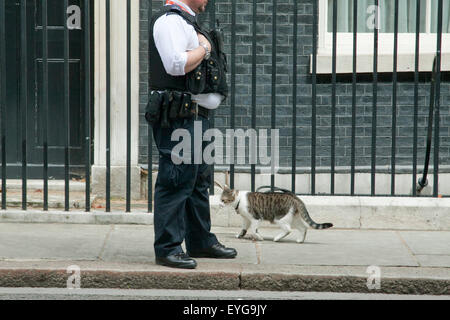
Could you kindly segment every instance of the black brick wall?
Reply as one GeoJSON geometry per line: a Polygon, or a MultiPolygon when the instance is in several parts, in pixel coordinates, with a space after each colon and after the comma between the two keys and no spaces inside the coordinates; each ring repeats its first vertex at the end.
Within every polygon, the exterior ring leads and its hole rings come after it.
{"type": "MultiPolygon", "coordinates": [[[[292,125],[292,95],[293,0],[279,0],[277,8],[277,55],[276,124],[280,131],[280,165],[291,167],[292,125]]],[[[296,162],[298,167],[309,167],[311,162],[311,77],[309,73],[310,57],[312,50],[312,0],[298,0],[298,74],[297,105],[297,157],[296,162]]],[[[236,127],[245,129],[250,127],[251,122],[252,36],[252,2],[237,0],[236,51],[236,127]]],[[[257,128],[270,128],[271,119],[272,41],[272,1],[257,0],[258,24],[257,55],[257,128]]],[[[413,129],[414,85],[412,75],[401,76],[398,86],[397,132],[397,165],[412,165],[413,129]]],[[[360,75],[357,90],[356,166],[370,166],[371,161],[372,121],[372,83],[370,77],[360,75]]],[[[337,88],[336,132],[336,166],[350,166],[351,138],[352,89],[351,78],[339,77],[337,88]]],[[[387,167],[391,162],[392,108],[392,82],[388,76],[382,77],[378,84],[377,131],[377,166],[387,167]]],[[[331,107],[331,82],[329,77],[321,78],[317,87],[317,167],[330,167],[331,107]]],[[[141,0],[140,56],[141,60],[140,81],[140,148],[139,159],[142,164],[147,163],[147,126],[143,115],[147,96],[147,47],[148,43],[147,20],[148,0],[141,0]]],[[[441,88],[441,100],[440,161],[441,165],[450,165],[450,82],[444,81],[441,88]]],[[[418,154],[419,164],[423,163],[426,144],[426,133],[429,99],[429,74],[422,77],[419,89],[419,123],[418,154]]],[[[231,0],[226,0],[210,1],[209,11],[215,1],[216,16],[225,32],[225,48],[227,53],[231,53],[231,0]]],[[[223,132],[230,127],[230,98],[216,111],[215,125],[223,132]]],[[[153,1],[154,13],[161,7],[163,1],[153,1]]],[[[202,21],[208,26],[209,13],[202,15],[202,21]]]]}

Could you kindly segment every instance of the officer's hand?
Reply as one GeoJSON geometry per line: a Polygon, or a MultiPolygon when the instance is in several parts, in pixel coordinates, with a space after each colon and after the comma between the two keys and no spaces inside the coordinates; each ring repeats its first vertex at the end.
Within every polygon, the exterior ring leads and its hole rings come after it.
{"type": "Polygon", "coordinates": [[[208,47],[211,52],[211,45],[210,43],[205,36],[199,33],[197,33],[198,37],[199,43],[205,43],[208,47]]]}

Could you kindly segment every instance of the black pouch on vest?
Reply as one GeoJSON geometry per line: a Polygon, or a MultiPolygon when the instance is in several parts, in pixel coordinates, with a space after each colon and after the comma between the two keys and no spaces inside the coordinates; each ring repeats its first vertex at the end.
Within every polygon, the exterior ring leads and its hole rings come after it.
{"type": "Polygon", "coordinates": [[[172,94],[171,92],[167,91],[166,91],[162,94],[163,100],[162,98],[161,118],[161,127],[164,128],[170,128],[169,117],[170,106],[173,99],[172,94]]]}
{"type": "Polygon", "coordinates": [[[150,95],[148,105],[147,103],[145,117],[147,122],[152,126],[160,120],[161,110],[163,102],[163,95],[156,91],[153,91],[150,95]]]}
{"type": "Polygon", "coordinates": [[[205,59],[196,69],[187,74],[186,79],[186,85],[187,91],[195,95],[198,94],[202,93],[205,89],[206,85],[206,68],[205,59]]]}
{"type": "Polygon", "coordinates": [[[223,32],[220,28],[218,29],[214,29],[209,32],[210,35],[212,40],[214,43],[217,49],[218,53],[219,56],[224,55],[225,55],[223,37],[223,32]]]}
{"type": "Polygon", "coordinates": [[[182,97],[180,110],[179,113],[179,117],[182,118],[190,118],[195,114],[195,110],[193,110],[194,106],[194,105],[192,102],[191,95],[186,93],[184,93],[182,97]]]}
{"type": "Polygon", "coordinates": [[[170,105],[169,118],[171,120],[173,120],[177,118],[179,114],[180,109],[182,102],[183,97],[183,93],[178,91],[173,91],[172,94],[173,99],[170,105]]]}
{"type": "Polygon", "coordinates": [[[219,86],[222,79],[222,73],[220,68],[219,61],[218,61],[212,57],[207,61],[207,82],[209,89],[208,91],[213,92],[218,92],[219,86]]]}

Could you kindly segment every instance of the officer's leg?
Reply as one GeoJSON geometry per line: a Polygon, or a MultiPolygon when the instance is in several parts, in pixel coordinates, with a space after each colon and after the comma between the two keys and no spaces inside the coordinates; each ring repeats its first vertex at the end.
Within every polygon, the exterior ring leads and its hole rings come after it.
{"type": "Polygon", "coordinates": [[[210,166],[206,165],[199,165],[195,186],[191,196],[186,201],[186,248],[188,252],[208,248],[219,242],[216,237],[216,236],[210,232],[211,224],[209,198],[209,193],[208,189],[210,184],[210,166]]]}
{"type": "MultiPolygon", "coordinates": [[[[186,247],[188,252],[211,247],[218,242],[216,236],[210,232],[211,224],[209,198],[209,189],[211,177],[211,166],[201,162],[203,163],[197,165],[198,170],[197,171],[195,183],[193,191],[191,195],[186,202],[186,247]]],[[[199,117],[197,121],[201,121],[202,125],[202,134],[209,129],[209,121],[203,117],[199,117]]],[[[203,141],[202,146],[202,155],[208,143],[203,141]]]]}
{"type": "MultiPolygon", "coordinates": [[[[211,179],[212,167],[206,164],[200,164],[198,168],[196,179],[195,186],[191,195],[186,201],[186,246],[189,256],[196,258],[210,258],[231,259],[236,257],[237,253],[236,249],[226,247],[219,243],[215,235],[211,233],[211,223],[209,201],[209,188],[211,179]]],[[[205,128],[208,124],[204,118],[205,128]]],[[[207,146],[205,142],[203,149],[207,146]]]]}
{"type": "Polygon", "coordinates": [[[158,176],[155,187],[155,200],[154,221],[155,239],[154,246],[156,257],[164,257],[182,252],[181,244],[184,240],[185,232],[186,200],[192,192],[192,183],[189,183],[196,177],[196,169],[195,165],[187,164],[176,165],[172,162],[171,155],[173,144],[171,140],[171,136],[174,129],[180,126],[180,123],[174,122],[171,128],[163,129],[158,125],[154,125],[154,133],[155,141],[160,153],[158,176]]]}
{"type": "Polygon", "coordinates": [[[160,159],[159,173],[155,187],[155,202],[154,219],[155,241],[154,246],[156,256],[161,257],[176,254],[182,252],[181,245],[184,239],[185,229],[186,201],[190,191],[183,187],[182,179],[174,172],[183,171],[186,173],[193,172],[192,165],[179,165],[185,167],[182,169],[172,164],[164,157],[160,159]],[[177,183],[171,185],[171,178],[176,179],[177,183]]]}

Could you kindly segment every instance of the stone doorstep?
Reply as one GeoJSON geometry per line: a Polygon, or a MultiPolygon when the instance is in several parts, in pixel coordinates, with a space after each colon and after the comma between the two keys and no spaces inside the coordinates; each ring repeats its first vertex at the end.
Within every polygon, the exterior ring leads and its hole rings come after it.
{"type": "Polygon", "coordinates": [[[400,268],[392,267],[383,269],[387,273],[380,280],[380,289],[368,290],[367,285],[367,274],[363,273],[363,268],[354,267],[292,266],[273,266],[268,267],[239,264],[225,266],[218,263],[202,263],[202,269],[191,270],[171,269],[153,265],[120,265],[112,266],[102,262],[49,262],[39,262],[14,263],[0,262],[0,287],[23,287],[66,288],[68,279],[67,266],[75,264],[80,265],[81,288],[154,289],[165,289],[214,290],[241,290],[339,292],[430,295],[450,295],[450,280],[448,268],[434,268],[431,273],[440,276],[431,276],[428,268],[400,268]]]}
{"type": "MultiPolygon", "coordinates": [[[[65,186],[65,180],[48,180],[48,185],[49,191],[63,191],[65,186]]],[[[29,191],[42,190],[43,188],[43,180],[39,179],[40,180],[34,179],[27,179],[27,188],[29,191]]],[[[85,192],[85,182],[77,180],[69,180],[69,187],[71,191],[81,192],[85,192]]],[[[17,190],[21,191],[22,187],[22,180],[16,179],[7,179],[7,190],[10,191],[17,190]]]]}
{"type": "MultiPolygon", "coordinates": [[[[450,199],[435,199],[429,198],[425,199],[405,198],[375,198],[304,196],[303,199],[313,220],[319,223],[329,222],[333,223],[335,228],[346,229],[374,229],[405,230],[424,230],[441,231],[450,230],[450,199]]],[[[32,209],[28,211],[23,211],[17,208],[12,208],[5,211],[0,211],[0,221],[5,222],[69,223],[100,224],[140,224],[149,225],[153,224],[153,215],[146,212],[144,205],[140,204],[138,208],[132,207],[132,213],[124,213],[125,209],[118,211],[113,208],[114,212],[106,213],[103,206],[93,210],[89,213],[73,210],[66,212],[58,210],[52,210],[45,212],[38,209],[32,209]]],[[[241,217],[230,207],[221,208],[219,204],[219,196],[210,196],[212,226],[220,227],[241,227],[242,223],[241,217]]],[[[267,222],[263,222],[261,226],[276,227],[267,222]]],[[[84,205],[84,200],[79,203],[84,205]]]]}
{"type": "Polygon", "coordinates": [[[42,211],[35,211],[31,210],[27,211],[15,210],[10,210],[6,211],[0,211],[0,222],[29,223],[60,223],[83,224],[128,224],[153,225],[153,215],[145,212],[134,212],[130,213],[118,212],[114,212],[108,213],[104,212],[92,211],[88,213],[80,211],[75,212],[75,211],[66,212],[62,211],[50,211],[46,212],[42,211]]]}
{"type": "MultiPolygon", "coordinates": [[[[350,197],[313,196],[302,196],[301,198],[304,202],[312,219],[318,223],[332,222],[335,228],[350,229],[379,229],[402,230],[450,230],[450,199],[418,198],[350,197]]],[[[221,208],[219,196],[211,196],[210,201],[212,222],[214,226],[231,227],[239,227],[243,224],[241,217],[230,207],[221,208]]],[[[272,226],[265,222],[264,226],[272,226]]]]}

